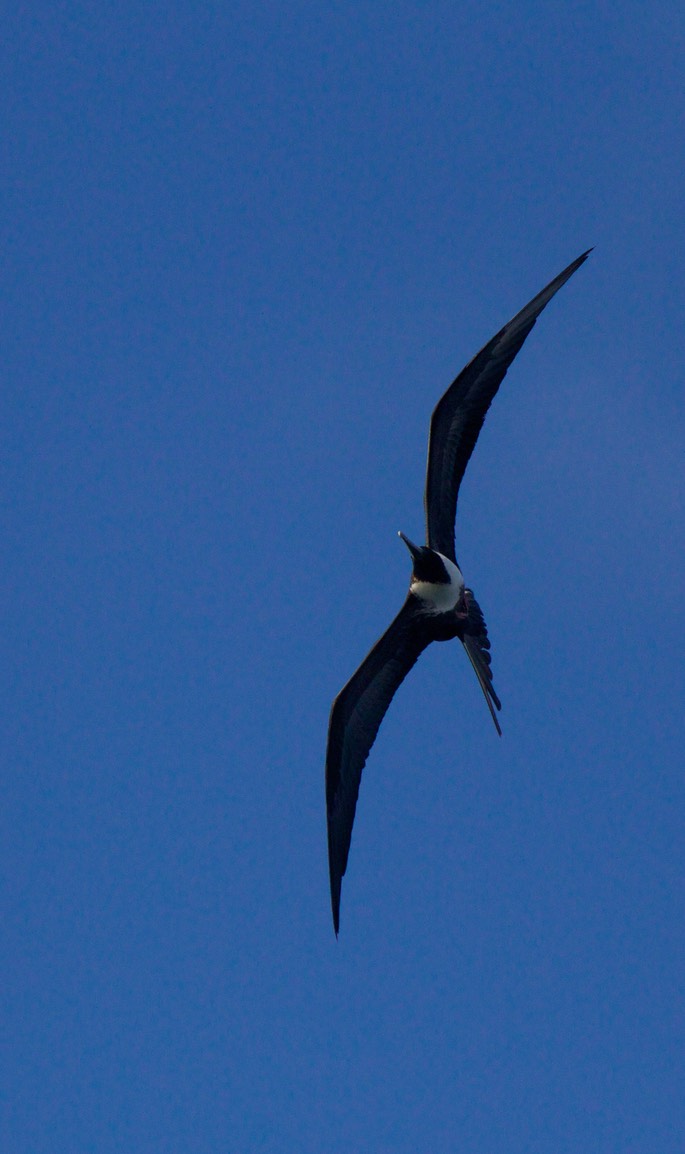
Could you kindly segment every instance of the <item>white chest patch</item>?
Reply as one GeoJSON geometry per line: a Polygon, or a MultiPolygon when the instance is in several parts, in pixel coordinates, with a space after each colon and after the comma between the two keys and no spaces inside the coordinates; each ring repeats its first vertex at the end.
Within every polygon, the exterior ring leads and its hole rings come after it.
{"type": "Polygon", "coordinates": [[[410,591],[423,602],[423,606],[426,611],[434,613],[440,613],[449,612],[455,608],[462,594],[464,587],[464,580],[460,570],[454,563],[443,555],[439,554],[444,564],[450,579],[449,583],[436,583],[421,581],[413,581],[410,586],[410,591]]]}

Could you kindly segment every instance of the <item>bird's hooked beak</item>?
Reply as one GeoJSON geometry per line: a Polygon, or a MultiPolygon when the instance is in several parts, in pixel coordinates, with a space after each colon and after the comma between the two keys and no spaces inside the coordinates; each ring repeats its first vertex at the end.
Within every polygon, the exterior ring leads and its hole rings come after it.
{"type": "Polygon", "coordinates": [[[413,560],[415,562],[420,558],[423,552],[423,548],[416,545],[399,530],[398,535],[403,541],[409,550],[413,560]]]}

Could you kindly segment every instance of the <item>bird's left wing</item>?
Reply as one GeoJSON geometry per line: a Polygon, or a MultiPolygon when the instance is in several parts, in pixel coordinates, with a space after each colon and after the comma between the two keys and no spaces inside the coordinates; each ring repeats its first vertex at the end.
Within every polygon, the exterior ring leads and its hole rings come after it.
{"type": "Polygon", "coordinates": [[[425,628],[419,625],[423,616],[416,598],[410,593],[398,615],[333,702],[329,724],[326,763],[326,788],[329,864],[332,908],[335,930],[338,934],[341,885],[346,868],[362,771],[384,716],[397,689],[431,639],[425,628]]]}

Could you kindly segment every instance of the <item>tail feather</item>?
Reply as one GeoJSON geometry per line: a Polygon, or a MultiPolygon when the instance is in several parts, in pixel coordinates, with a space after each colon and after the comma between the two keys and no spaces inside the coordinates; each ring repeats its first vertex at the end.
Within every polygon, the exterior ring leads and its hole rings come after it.
{"type": "Polygon", "coordinates": [[[494,709],[501,710],[501,703],[494,689],[491,670],[490,642],[482,612],[471,590],[465,588],[465,596],[468,613],[468,617],[462,642],[477,677],[498,734],[502,736],[502,731],[494,709]]]}

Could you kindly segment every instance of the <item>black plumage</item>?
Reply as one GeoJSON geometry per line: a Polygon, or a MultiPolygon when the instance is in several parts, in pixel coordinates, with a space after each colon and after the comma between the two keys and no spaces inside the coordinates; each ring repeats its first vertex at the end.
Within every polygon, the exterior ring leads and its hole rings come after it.
{"type": "Polygon", "coordinates": [[[431,417],[425,495],[427,547],[418,547],[403,537],[413,557],[412,584],[398,615],[333,702],[329,724],[326,765],[326,790],[330,881],[334,928],[338,934],[341,885],[346,868],[362,771],[392,697],[424,649],[432,642],[459,637],[474,669],[496,727],[501,732],[495,711],[502,708],[492,683],[490,645],[483,615],[471,590],[465,587],[455,558],[454,527],[458,495],[461,481],[490,405],[508,369],[545,306],[587,258],[590,249],[575,260],[510,321],[484,347],[459,374],[438,403],[431,417]]]}
{"type": "Polygon", "coordinates": [[[555,278],[522,310],[499,331],[458,375],[437,404],[431,416],[425,494],[425,507],[427,542],[432,548],[455,560],[454,531],[458,493],[469,460],[491,403],[509,368],[545,306],[587,258],[591,250],[587,250],[555,278]]]}

